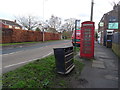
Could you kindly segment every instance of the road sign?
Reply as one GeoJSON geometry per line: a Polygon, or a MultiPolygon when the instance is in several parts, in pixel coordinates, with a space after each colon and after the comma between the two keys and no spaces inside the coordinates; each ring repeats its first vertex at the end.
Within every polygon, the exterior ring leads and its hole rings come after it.
{"type": "Polygon", "coordinates": [[[100,22],[99,26],[102,27],[104,26],[104,22],[100,22]]]}
{"type": "Polygon", "coordinates": [[[108,29],[118,29],[118,22],[114,22],[112,23],[108,23],[108,29]]]}

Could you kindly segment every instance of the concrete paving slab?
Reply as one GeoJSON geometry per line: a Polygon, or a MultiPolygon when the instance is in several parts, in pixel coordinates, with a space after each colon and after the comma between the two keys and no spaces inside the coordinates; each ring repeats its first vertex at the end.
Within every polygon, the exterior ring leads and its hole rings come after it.
{"type": "Polygon", "coordinates": [[[100,64],[98,63],[102,64],[105,62],[101,61],[93,61],[93,63],[95,63],[100,64]]]}
{"type": "Polygon", "coordinates": [[[92,63],[92,67],[97,68],[105,69],[105,66],[102,64],[98,64],[94,63],[93,65],[92,63]]]}
{"type": "Polygon", "coordinates": [[[111,80],[118,80],[118,77],[110,75],[105,75],[105,78],[111,80]]]}
{"type": "Polygon", "coordinates": [[[102,56],[102,55],[98,57],[101,59],[112,59],[114,58],[104,55],[106,56],[102,56]]]}
{"type": "Polygon", "coordinates": [[[108,55],[106,53],[102,52],[97,52],[97,54],[101,55],[99,56],[103,56],[108,55]]]}
{"type": "Polygon", "coordinates": [[[93,61],[92,66],[92,67],[97,68],[104,69],[105,68],[104,63],[105,62],[99,61],[93,61]]]}
{"type": "Polygon", "coordinates": [[[105,61],[105,59],[100,59],[102,58],[98,59],[101,61],[105,61]]]}

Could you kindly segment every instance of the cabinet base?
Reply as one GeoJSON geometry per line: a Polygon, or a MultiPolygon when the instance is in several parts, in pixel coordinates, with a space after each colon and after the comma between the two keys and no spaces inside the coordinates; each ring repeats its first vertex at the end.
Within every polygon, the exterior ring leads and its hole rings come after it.
{"type": "Polygon", "coordinates": [[[74,64],[70,69],[65,72],[59,72],[59,71],[56,73],[63,74],[67,74],[71,72],[69,71],[73,71],[72,70],[75,66],[74,64]]]}

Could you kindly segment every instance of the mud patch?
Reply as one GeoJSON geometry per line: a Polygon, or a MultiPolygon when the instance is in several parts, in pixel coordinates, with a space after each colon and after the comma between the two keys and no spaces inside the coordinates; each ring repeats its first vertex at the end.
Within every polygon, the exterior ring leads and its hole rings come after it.
{"type": "Polygon", "coordinates": [[[84,85],[88,84],[88,81],[86,80],[87,79],[81,78],[77,81],[79,81],[81,85],[84,85]]]}

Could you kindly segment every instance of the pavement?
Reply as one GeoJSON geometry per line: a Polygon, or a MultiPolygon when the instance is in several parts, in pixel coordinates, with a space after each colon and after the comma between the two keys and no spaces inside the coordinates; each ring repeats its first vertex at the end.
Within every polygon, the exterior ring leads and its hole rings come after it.
{"type": "Polygon", "coordinates": [[[95,53],[94,58],[93,60],[89,60],[81,59],[79,54],[78,56],[77,54],[76,58],[86,64],[85,65],[85,66],[82,71],[78,81],[75,83],[77,84],[73,86],[76,88],[118,88],[118,58],[113,52],[111,48],[107,48],[104,46],[100,45],[96,43],[95,44],[95,53]]]}

